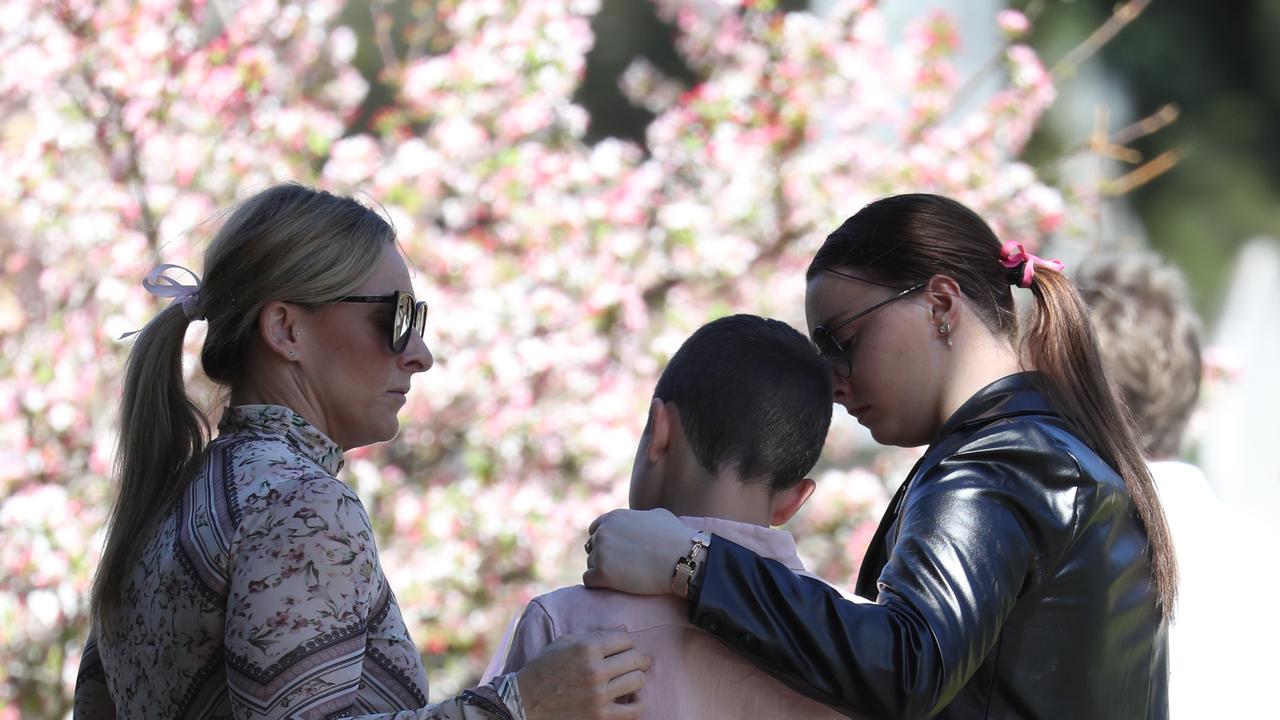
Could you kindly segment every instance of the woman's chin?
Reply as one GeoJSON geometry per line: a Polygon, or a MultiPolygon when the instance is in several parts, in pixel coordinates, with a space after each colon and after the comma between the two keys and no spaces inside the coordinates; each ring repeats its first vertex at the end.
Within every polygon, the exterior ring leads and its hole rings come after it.
{"type": "Polygon", "coordinates": [[[364,433],[353,444],[344,446],[344,450],[349,450],[359,447],[363,447],[393,440],[399,434],[399,420],[393,416],[389,419],[366,428],[364,433]]]}
{"type": "Polygon", "coordinates": [[[856,409],[856,411],[850,409],[850,413],[858,424],[867,429],[875,441],[880,444],[885,444],[886,429],[882,418],[878,417],[866,407],[856,409]]]}
{"type": "Polygon", "coordinates": [[[907,448],[921,447],[929,444],[931,440],[927,437],[919,435],[911,435],[898,429],[888,429],[883,426],[867,427],[873,439],[880,445],[907,448]]]}
{"type": "Polygon", "coordinates": [[[904,443],[900,433],[897,432],[883,422],[866,423],[860,420],[860,424],[867,428],[870,434],[877,444],[885,446],[899,446],[906,447],[911,445],[904,443]]]}
{"type": "Polygon", "coordinates": [[[397,417],[392,417],[385,426],[379,437],[375,442],[387,442],[392,440],[399,435],[400,426],[397,417]]]}

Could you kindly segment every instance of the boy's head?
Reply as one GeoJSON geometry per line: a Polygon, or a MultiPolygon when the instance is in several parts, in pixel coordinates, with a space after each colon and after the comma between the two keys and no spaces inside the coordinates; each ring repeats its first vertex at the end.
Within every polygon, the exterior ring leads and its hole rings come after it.
{"type": "Polygon", "coordinates": [[[1182,273],[1153,253],[1136,253],[1096,258],[1083,266],[1076,278],[1086,302],[1100,343],[1106,371],[1117,385],[1141,433],[1146,456],[1152,460],[1178,455],[1186,427],[1198,398],[1201,376],[1201,350],[1198,318],[1190,303],[1182,273]]]}
{"type": "Polygon", "coordinates": [[[736,315],[715,320],[696,331],[674,355],[658,381],[632,473],[630,504],[633,509],[664,507],[678,514],[712,516],[772,525],[782,524],[794,514],[813,491],[813,481],[805,477],[820,455],[829,428],[832,410],[830,369],[803,335],[783,322],[749,315],[736,315]]]}

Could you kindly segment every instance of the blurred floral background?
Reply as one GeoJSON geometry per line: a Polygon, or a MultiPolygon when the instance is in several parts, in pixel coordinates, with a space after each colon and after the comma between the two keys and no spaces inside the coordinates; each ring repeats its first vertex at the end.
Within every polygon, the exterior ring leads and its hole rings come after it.
{"type": "MultiPolygon", "coordinates": [[[[692,329],[720,315],[741,311],[778,317],[802,328],[803,268],[827,231],[878,195],[919,190],[951,194],[982,213],[1003,237],[1077,257],[1100,248],[1146,245],[1145,226],[1172,223],[1151,199],[1190,165],[1172,88],[1125,93],[1096,79],[1138,76],[1115,59],[1140,50],[1149,3],[788,2],[769,0],[372,0],[6,0],[0,14],[0,522],[0,717],[65,718],[86,627],[87,594],[110,501],[114,425],[127,340],[160,307],[138,284],[153,264],[170,261],[195,268],[223,208],[275,182],[292,179],[364,197],[392,218],[431,310],[428,335],[437,366],[417,381],[393,443],[350,452],[344,475],[367,503],[386,569],[429,669],[434,698],[466,688],[526,599],[580,577],[585,527],[598,513],[625,504],[629,468],[656,373],[692,329]]],[[[848,419],[838,419],[818,470],[819,492],[791,526],[813,571],[851,585],[875,520],[913,460],[913,451],[880,449],[848,419]]],[[[1222,305],[1234,246],[1277,227],[1272,170],[1250,170],[1255,194],[1273,205],[1219,226],[1224,234],[1191,244],[1206,313],[1222,305]]],[[[222,398],[199,375],[200,325],[190,333],[186,366],[195,391],[214,414],[222,398]]],[[[1275,117],[1275,86],[1254,125],[1275,117]]]]}

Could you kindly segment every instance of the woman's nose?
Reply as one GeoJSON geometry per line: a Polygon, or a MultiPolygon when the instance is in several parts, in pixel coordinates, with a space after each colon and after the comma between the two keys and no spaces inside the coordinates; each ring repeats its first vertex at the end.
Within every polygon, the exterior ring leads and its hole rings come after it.
{"type": "Polygon", "coordinates": [[[424,372],[430,369],[434,363],[434,358],[423,337],[414,332],[411,336],[410,340],[400,358],[406,369],[411,373],[424,372]]]}
{"type": "Polygon", "coordinates": [[[832,374],[832,390],[833,402],[837,404],[844,404],[851,399],[852,395],[850,384],[850,378],[843,375],[833,369],[832,374]]]}

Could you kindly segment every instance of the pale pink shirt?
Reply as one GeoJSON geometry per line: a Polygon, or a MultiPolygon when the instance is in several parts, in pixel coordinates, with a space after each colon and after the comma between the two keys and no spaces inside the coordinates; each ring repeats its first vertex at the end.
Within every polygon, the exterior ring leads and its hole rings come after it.
{"type": "MultiPolygon", "coordinates": [[[[843,718],[839,713],[803,696],[735,654],[714,637],[688,621],[686,601],[672,596],[637,596],[607,590],[589,589],[579,585],[560,589],[533,599],[491,660],[482,683],[499,674],[516,671],[559,636],[621,627],[630,632],[637,648],[649,655],[653,662],[638,696],[644,706],[643,718],[654,720],[741,720],[747,718],[843,718]]],[[[681,517],[691,527],[721,536],[807,576],[790,532],[714,518],[681,517]]]]}

